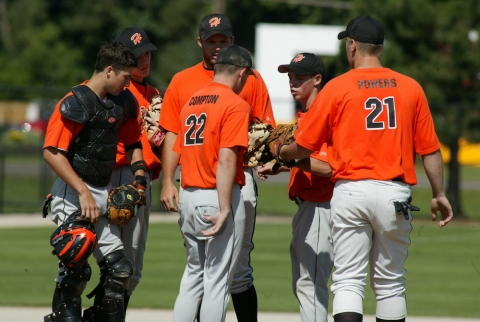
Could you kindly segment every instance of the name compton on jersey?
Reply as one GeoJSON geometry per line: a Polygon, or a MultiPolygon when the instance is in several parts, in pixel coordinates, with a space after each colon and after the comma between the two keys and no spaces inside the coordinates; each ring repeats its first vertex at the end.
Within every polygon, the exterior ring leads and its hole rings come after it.
{"type": "Polygon", "coordinates": [[[202,96],[193,96],[190,100],[189,104],[190,106],[193,105],[210,104],[216,104],[217,101],[219,97],[219,95],[204,95],[202,96]]]}

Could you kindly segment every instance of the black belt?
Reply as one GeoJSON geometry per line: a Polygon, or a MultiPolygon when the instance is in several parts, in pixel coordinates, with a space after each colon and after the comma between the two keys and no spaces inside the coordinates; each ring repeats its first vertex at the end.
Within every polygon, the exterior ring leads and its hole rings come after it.
{"type": "Polygon", "coordinates": [[[404,182],[400,176],[399,177],[393,178],[392,181],[398,182],[402,182],[403,183],[404,182]]]}
{"type": "Polygon", "coordinates": [[[299,205],[304,201],[305,201],[304,199],[299,196],[295,196],[294,200],[297,205],[299,205]]]}

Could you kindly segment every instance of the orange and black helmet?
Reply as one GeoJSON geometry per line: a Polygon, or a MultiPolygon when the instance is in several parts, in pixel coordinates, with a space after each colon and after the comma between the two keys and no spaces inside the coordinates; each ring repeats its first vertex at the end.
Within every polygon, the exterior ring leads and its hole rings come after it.
{"type": "Polygon", "coordinates": [[[56,255],[65,266],[71,269],[79,268],[84,265],[88,258],[93,252],[97,244],[97,238],[93,224],[89,220],[82,218],[76,218],[81,215],[81,210],[77,210],[68,217],[63,224],[56,229],[51,236],[50,243],[54,248],[52,254],[56,255]]]}

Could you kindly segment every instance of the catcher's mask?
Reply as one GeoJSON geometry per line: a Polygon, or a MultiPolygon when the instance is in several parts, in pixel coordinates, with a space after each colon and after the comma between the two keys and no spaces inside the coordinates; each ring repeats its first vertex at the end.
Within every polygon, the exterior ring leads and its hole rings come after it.
{"type": "Polygon", "coordinates": [[[77,217],[81,215],[81,210],[77,210],[68,217],[63,224],[56,229],[51,236],[50,243],[54,248],[52,254],[56,255],[63,264],[67,267],[73,269],[81,267],[92,253],[97,244],[97,238],[93,223],[86,219],[77,217]]]}

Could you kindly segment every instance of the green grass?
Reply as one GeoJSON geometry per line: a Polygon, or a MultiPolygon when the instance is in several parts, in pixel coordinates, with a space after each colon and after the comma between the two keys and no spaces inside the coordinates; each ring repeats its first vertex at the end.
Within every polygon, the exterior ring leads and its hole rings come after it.
{"type": "MultiPolygon", "coordinates": [[[[292,216],[296,213],[297,207],[295,203],[288,199],[288,188],[287,184],[280,184],[258,183],[259,191],[257,213],[263,215],[273,215],[292,216]]],[[[413,187],[413,200],[412,204],[419,207],[420,211],[413,213],[414,218],[425,219],[431,219],[430,204],[432,194],[430,188],[421,188],[413,187]]],[[[465,215],[465,218],[472,220],[480,220],[480,192],[477,190],[462,190],[462,202],[465,215]]]]}
{"type": "MultiPolygon", "coordinates": [[[[441,316],[480,317],[480,307],[477,302],[480,288],[480,222],[455,221],[440,230],[436,223],[415,218],[411,236],[412,242],[406,264],[407,274],[407,306],[410,315],[425,316],[441,316]]],[[[50,254],[52,248],[47,241],[53,230],[53,224],[51,228],[0,229],[0,257],[2,261],[0,268],[0,306],[12,305],[19,306],[49,306],[56,276],[56,258],[50,254]]],[[[177,223],[151,224],[145,260],[144,277],[130,302],[131,307],[172,309],[174,303],[185,264],[185,251],[177,223]]],[[[258,294],[259,310],[279,312],[298,312],[298,304],[291,290],[289,247],[291,235],[290,224],[263,224],[257,224],[254,238],[255,248],[252,254],[252,264],[254,268],[255,283],[258,294]]],[[[95,287],[98,280],[98,269],[91,259],[94,274],[84,293],[83,305],[84,309],[93,303],[84,296],[95,287]]],[[[365,314],[374,314],[374,295],[367,285],[366,298],[364,302],[365,314]]]]}

